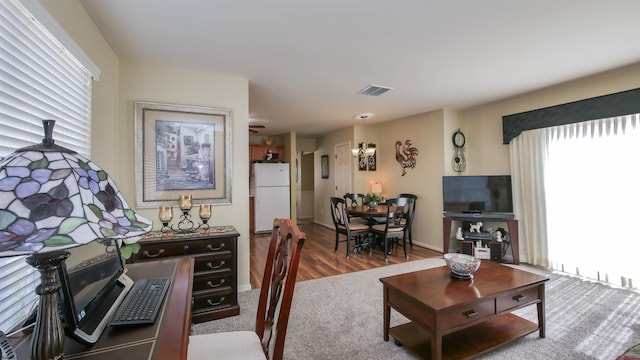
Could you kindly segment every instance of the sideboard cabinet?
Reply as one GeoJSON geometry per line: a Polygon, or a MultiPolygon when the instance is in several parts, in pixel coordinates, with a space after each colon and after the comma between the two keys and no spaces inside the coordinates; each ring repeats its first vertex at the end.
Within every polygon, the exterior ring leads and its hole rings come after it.
{"type": "Polygon", "coordinates": [[[171,233],[167,235],[157,232],[152,232],[142,237],[140,241],[141,249],[128,260],[131,263],[181,257],[194,257],[194,269],[192,299],[192,321],[196,323],[218,319],[239,314],[239,307],[237,299],[237,243],[239,234],[233,226],[212,226],[208,233],[199,233],[185,234],[171,233]]]}

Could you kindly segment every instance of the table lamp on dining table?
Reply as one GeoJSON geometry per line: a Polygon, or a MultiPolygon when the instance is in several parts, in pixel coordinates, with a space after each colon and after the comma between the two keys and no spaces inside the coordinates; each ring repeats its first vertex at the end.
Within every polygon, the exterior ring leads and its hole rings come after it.
{"type": "Polygon", "coordinates": [[[42,282],[35,288],[39,299],[35,328],[32,335],[31,359],[61,359],[64,352],[64,332],[58,308],[58,293],[60,284],[56,277],[57,270],[69,255],[65,249],[101,240],[131,238],[149,232],[152,227],[152,221],[135,213],[127,204],[112,178],[94,163],[74,151],[54,144],[52,135],[55,120],[43,120],[45,136],[41,144],[24,147],[0,160],[0,257],[27,255],[26,262],[40,272],[42,282]]]}
{"type": "Polygon", "coordinates": [[[371,184],[371,191],[372,193],[381,194],[382,192],[382,186],[381,184],[376,182],[376,183],[371,184]]]}

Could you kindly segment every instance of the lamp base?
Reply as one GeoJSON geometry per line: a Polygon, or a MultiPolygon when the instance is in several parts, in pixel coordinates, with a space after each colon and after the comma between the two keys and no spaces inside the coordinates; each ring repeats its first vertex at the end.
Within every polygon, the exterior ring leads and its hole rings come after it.
{"type": "Polygon", "coordinates": [[[65,336],[61,318],[59,312],[59,291],[61,284],[56,278],[56,274],[60,265],[62,265],[69,255],[69,252],[63,251],[52,251],[54,252],[38,253],[34,254],[26,258],[26,262],[38,270],[41,276],[41,283],[36,288],[36,293],[39,297],[38,309],[35,326],[32,336],[31,359],[36,360],[52,359],[56,360],[62,358],[64,353],[64,340],[65,336]]]}

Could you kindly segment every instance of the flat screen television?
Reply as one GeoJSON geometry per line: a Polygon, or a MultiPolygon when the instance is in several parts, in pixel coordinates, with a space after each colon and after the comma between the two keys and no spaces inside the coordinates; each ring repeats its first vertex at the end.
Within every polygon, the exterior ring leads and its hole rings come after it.
{"type": "Polygon", "coordinates": [[[490,176],[443,176],[442,182],[443,186],[443,210],[445,214],[469,213],[490,214],[513,214],[513,203],[511,175],[492,175],[490,176]]]}
{"type": "Polygon", "coordinates": [[[67,249],[70,255],[59,269],[58,276],[61,282],[60,299],[60,305],[65,333],[71,337],[84,343],[93,344],[98,340],[111,318],[126,295],[133,286],[134,281],[125,274],[123,261],[118,247],[108,239],[106,242],[94,241],[84,245],[67,249]]]}

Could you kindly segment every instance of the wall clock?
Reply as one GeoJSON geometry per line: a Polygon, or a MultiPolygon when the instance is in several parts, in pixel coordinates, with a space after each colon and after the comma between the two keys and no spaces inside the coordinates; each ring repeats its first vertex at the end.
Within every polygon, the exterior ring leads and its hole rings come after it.
{"type": "Polygon", "coordinates": [[[453,145],[457,148],[463,148],[466,142],[466,138],[463,132],[459,129],[453,134],[452,139],[453,145]]]}
{"type": "Polygon", "coordinates": [[[466,160],[464,154],[464,147],[466,143],[466,138],[463,132],[459,129],[453,133],[452,138],[452,142],[454,146],[454,153],[452,161],[452,168],[460,174],[466,170],[466,160]]]}

